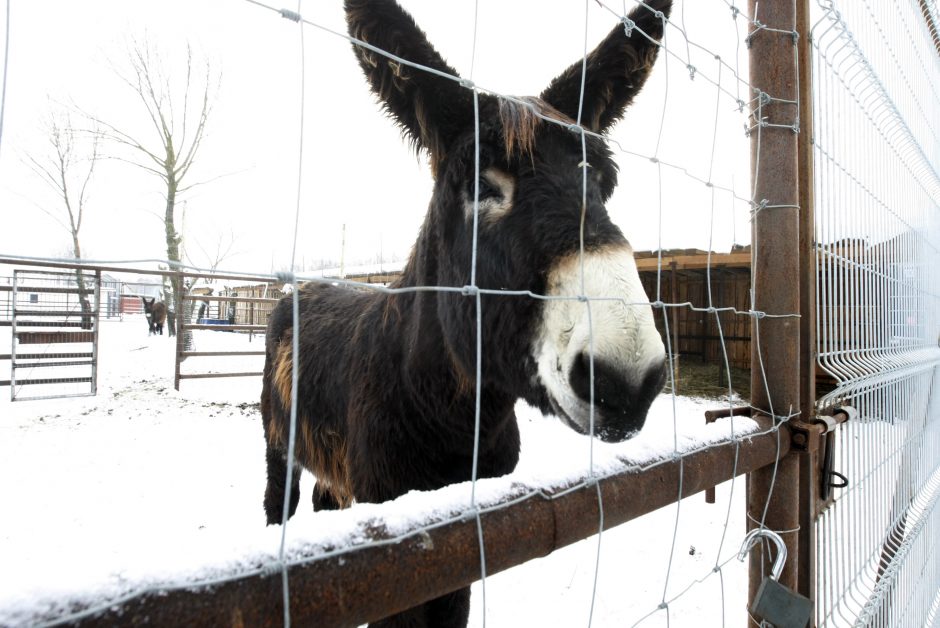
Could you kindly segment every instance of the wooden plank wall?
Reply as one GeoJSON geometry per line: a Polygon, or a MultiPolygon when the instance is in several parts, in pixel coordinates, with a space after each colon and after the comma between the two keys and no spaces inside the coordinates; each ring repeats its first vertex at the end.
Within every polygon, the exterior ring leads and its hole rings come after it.
{"type": "MultiPolygon", "coordinates": [[[[656,312],[656,323],[661,333],[665,334],[666,325],[663,319],[663,313],[669,316],[670,341],[674,344],[678,328],[678,346],[672,349],[680,356],[696,357],[707,363],[723,364],[725,350],[731,367],[748,368],[750,363],[750,336],[751,320],[749,316],[728,311],[714,312],[700,311],[709,308],[707,273],[703,269],[675,270],[665,267],[659,281],[660,298],[665,303],[691,304],[677,307],[668,307],[656,312]]],[[[746,268],[711,268],[711,292],[712,304],[716,309],[733,308],[739,312],[747,312],[749,307],[750,273],[746,268]]],[[[657,301],[657,270],[641,270],[640,277],[651,301],[657,301]]]]}

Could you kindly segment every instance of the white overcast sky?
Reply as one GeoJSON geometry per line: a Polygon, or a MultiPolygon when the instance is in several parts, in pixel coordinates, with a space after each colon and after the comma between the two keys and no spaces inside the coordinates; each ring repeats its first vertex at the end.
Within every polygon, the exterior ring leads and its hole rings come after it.
{"type": "MultiPolygon", "coordinates": [[[[244,0],[85,0],[12,0],[5,117],[0,155],[0,254],[64,257],[69,249],[69,233],[39,208],[61,215],[62,205],[25,165],[25,154],[40,156],[49,148],[41,126],[53,102],[73,103],[130,131],[147,144],[155,143],[141,107],[114,72],[126,62],[129,39],[147,39],[164,54],[168,72],[178,75],[182,70],[178,55],[187,41],[222,74],[221,86],[191,181],[213,180],[185,196],[185,245],[194,264],[205,266],[220,237],[235,239],[233,254],[222,265],[229,270],[261,272],[286,268],[290,259],[297,187],[301,99],[300,26],[244,0]]],[[[617,151],[621,169],[620,188],[607,207],[637,249],[693,247],[724,250],[749,240],[747,204],[710,189],[678,170],[652,164],[651,155],[748,197],[746,119],[736,110],[735,97],[749,98],[727,67],[720,69],[714,53],[746,77],[743,19],[735,21],[723,0],[696,1],[676,6],[666,40],[670,51],[625,119],[611,133],[620,146],[643,157],[617,151]],[[686,44],[679,27],[708,52],[686,44]],[[706,77],[719,82],[732,95],[722,94],[706,77]],[[690,59],[697,72],[692,80],[686,67],[690,59]]],[[[339,260],[345,223],[347,265],[382,254],[385,260],[406,257],[427,207],[432,182],[423,158],[415,158],[395,128],[378,110],[345,39],[309,26],[305,28],[305,122],[298,260],[309,268],[322,259],[339,260]]],[[[586,6],[588,47],[593,48],[618,20],[593,0],[479,0],[474,81],[483,88],[511,95],[538,94],[556,74],[584,54],[586,6]]],[[[81,236],[86,257],[102,260],[165,258],[160,182],[117,160],[101,163],[93,181],[81,236]]],[[[474,0],[401,0],[449,63],[467,77],[473,60],[474,0]]],[[[343,33],[342,0],[306,1],[301,7],[304,18],[343,33]]],[[[604,0],[619,13],[634,1],[604,0]]]]}

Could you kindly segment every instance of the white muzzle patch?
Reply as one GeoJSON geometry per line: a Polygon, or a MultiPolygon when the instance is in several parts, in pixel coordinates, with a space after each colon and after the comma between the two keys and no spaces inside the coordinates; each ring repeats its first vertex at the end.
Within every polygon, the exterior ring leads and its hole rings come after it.
{"type": "MultiPolygon", "coordinates": [[[[556,410],[586,433],[590,430],[591,404],[571,387],[571,372],[580,356],[593,354],[595,363],[603,362],[607,373],[614,372],[627,389],[640,387],[652,369],[660,368],[665,357],[665,349],[660,335],[655,325],[649,300],[641,284],[631,248],[626,244],[620,247],[571,255],[561,260],[548,275],[547,296],[568,298],[553,298],[545,302],[540,327],[532,350],[540,382],[551,398],[556,410]],[[578,300],[582,295],[588,300],[578,300]]],[[[595,409],[604,402],[595,391],[595,409]]],[[[595,412],[595,423],[603,419],[595,412]]]]}

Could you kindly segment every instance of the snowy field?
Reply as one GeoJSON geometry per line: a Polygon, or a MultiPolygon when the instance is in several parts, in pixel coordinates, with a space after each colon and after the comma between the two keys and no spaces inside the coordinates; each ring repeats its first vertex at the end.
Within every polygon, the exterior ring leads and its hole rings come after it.
{"type": "MultiPolygon", "coordinates": [[[[34,625],[77,608],[99,605],[138,588],[197,582],[273,561],[280,545],[280,527],[266,527],[261,506],[265,480],[264,449],[258,406],[260,378],[182,381],[180,393],[173,390],[173,339],[147,336],[142,318],[102,324],[98,396],[11,403],[5,387],[0,402],[0,626],[34,625]]],[[[707,505],[702,493],[602,534],[593,626],[719,626],[745,626],[746,566],[733,558],[744,535],[744,481],[718,486],[716,505],[707,505]],[[665,597],[669,610],[658,608],[665,597]]],[[[479,582],[474,587],[471,626],[493,626],[588,626],[598,548],[596,536],[487,579],[485,612],[479,582]]],[[[476,493],[483,504],[518,486],[559,486],[587,470],[590,441],[522,404],[518,411],[523,440],[521,462],[512,476],[479,482],[476,493]]],[[[308,554],[347,536],[362,521],[379,512],[404,529],[419,511],[447,513],[467,507],[469,483],[426,494],[410,494],[386,505],[358,505],[347,511],[315,514],[308,508],[312,477],[303,476],[301,506],[288,527],[289,555],[308,554]]],[[[704,428],[703,411],[720,403],[663,395],[655,403],[642,435],[621,445],[593,444],[595,470],[602,473],[632,461],[649,461],[729,434],[728,421],[704,428]]],[[[262,339],[229,333],[196,332],[196,349],[262,349],[262,339]]],[[[190,358],[183,371],[260,371],[261,357],[240,358],[190,358]]],[[[737,418],[735,430],[754,429],[750,420],[737,418]]],[[[0,332],[0,347],[9,346],[9,329],[0,332]]]]}

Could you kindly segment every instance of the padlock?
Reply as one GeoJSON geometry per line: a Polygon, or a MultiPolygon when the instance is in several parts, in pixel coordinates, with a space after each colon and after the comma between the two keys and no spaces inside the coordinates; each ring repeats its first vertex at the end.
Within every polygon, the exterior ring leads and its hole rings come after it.
{"type": "Polygon", "coordinates": [[[755,528],[747,534],[738,557],[742,561],[760,537],[765,537],[773,541],[777,548],[777,554],[770,575],[763,578],[750,610],[752,614],[777,628],[805,628],[809,621],[812,613],[812,601],[780,583],[779,579],[784,567],[787,555],[786,545],[776,532],[763,528],[755,528]]]}

